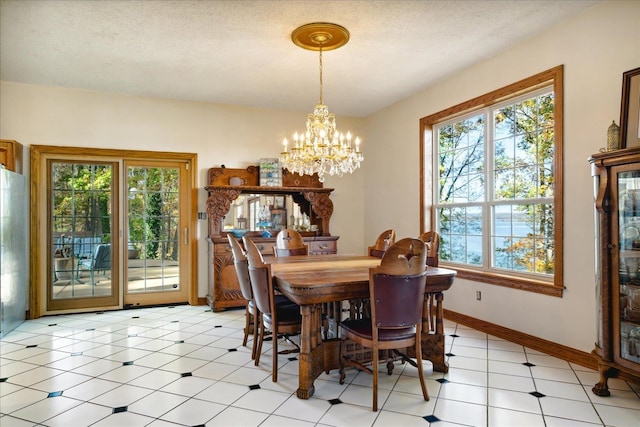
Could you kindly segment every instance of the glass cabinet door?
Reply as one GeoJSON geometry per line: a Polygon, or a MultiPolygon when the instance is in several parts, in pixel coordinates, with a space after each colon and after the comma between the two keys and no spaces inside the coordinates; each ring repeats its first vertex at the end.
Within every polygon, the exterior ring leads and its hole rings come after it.
{"type": "Polygon", "coordinates": [[[618,226],[619,257],[618,270],[618,292],[613,292],[614,301],[618,300],[617,311],[615,305],[613,313],[618,316],[619,322],[614,321],[614,334],[619,337],[619,357],[636,363],[640,363],[640,170],[620,172],[617,174],[618,226]]]}

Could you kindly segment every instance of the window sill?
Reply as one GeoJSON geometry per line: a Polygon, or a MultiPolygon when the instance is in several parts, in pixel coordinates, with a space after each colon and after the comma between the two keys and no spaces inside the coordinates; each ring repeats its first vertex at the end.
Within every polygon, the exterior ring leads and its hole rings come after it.
{"type": "Polygon", "coordinates": [[[476,281],[526,291],[552,296],[559,297],[563,297],[564,286],[557,286],[552,283],[540,280],[528,279],[516,277],[495,273],[482,272],[463,268],[455,265],[446,264],[441,262],[441,266],[455,270],[458,278],[476,281]]]}

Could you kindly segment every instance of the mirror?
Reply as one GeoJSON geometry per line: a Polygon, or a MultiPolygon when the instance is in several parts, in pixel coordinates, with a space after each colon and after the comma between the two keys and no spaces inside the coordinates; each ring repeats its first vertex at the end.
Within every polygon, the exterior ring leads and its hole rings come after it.
{"type": "Polygon", "coordinates": [[[309,216],[309,207],[301,208],[299,204],[294,201],[292,195],[254,194],[242,194],[232,202],[229,212],[223,219],[223,231],[237,230],[260,231],[266,229],[277,232],[285,228],[304,227],[304,218],[309,216]]]}

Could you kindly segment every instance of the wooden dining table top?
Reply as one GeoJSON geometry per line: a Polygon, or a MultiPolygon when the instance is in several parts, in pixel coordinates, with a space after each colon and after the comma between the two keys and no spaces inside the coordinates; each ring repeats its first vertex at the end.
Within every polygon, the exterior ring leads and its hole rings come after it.
{"type": "MultiPolygon", "coordinates": [[[[278,289],[294,302],[303,305],[369,297],[369,269],[380,265],[381,259],[376,257],[353,255],[323,255],[321,256],[299,256],[271,258],[268,262],[271,266],[272,275],[276,281],[278,289]]],[[[456,274],[454,270],[436,267],[427,267],[427,282],[426,293],[432,293],[441,292],[449,289],[456,274]]]]}

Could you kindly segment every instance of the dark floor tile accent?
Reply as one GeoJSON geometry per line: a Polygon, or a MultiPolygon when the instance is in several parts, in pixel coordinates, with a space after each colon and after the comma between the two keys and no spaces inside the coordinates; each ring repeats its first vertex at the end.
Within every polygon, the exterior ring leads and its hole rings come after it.
{"type": "Polygon", "coordinates": [[[533,391],[535,392],[530,392],[529,394],[535,397],[540,398],[545,397],[547,396],[537,391],[533,391]]]}
{"type": "Polygon", "coordinates": [[[533,367],[537,365],[528,362],[524,362],[526,363],[523,363],[523,365],[529,367],[533,367]]]}
{"type": "Polygon", "coordinates": [[[256,385],[250,385],[249,388],[251,390],[256,390],[261,389],[261,386],[258,384],[254,384],[256,385]]]}
{"type": "Polygon", "coordinates": [[[171,309],[175,308],[175,306],[170,306],[167,308],[171,309]]]}
{"type": "Polygon", "coordinates": [[[328,400],[328,402],[332,405],[344,403],[339,399],[337,398],[333,399],[328,400]]]}
{"type": "Polygon", "coordinates": [[[193,426],[191,427],[206,427],[206,425],[205,424],[202,424],[193,426]]]}
{"type": "Polygon", "coordinates": [[[214,328],[221,328],[224,326],[220,325],[215,325],[214,328]]]}
{"type": "Polygon", "coordinates": [[[137,337],[137,334],[129,334],[128,337],[137,337]]]}
{"type": "Polygon", "coordinates": [[[51,327],[52,326],[57,326],[57,324],[55,323],[47,325],[51,327]]]}
{"type": "Polygon", "coordinates": [[[444,378],[439,378],[441,379],[437,379],[436,381],[442,384],[448,383],[450,381],[444,378]]]}
{"type": "Polygon", "coordinates": [[[180,343],[184,343],[184,340],[178,340],[180,341],[176,341],[173,343],[179,344],[180,343]]]}
{"type": "Polygon", "coordinates": [[[205,313],[208,312],[212,312],[212,309],[208,309],[204,311],[205,313]]]}
{"type": "Polygon", "coordinates": [[[132,319],[138,319],[141,317],[137,316],[132,316],[132,319]]]}
{"type": "Polygon", "coordinates": [[[0,378],[0,383],[5,382],[8,380],[8,377],[4,377],[6,378],[0,378]]]}
{"type": "Polygon", "coordinates": [[[289,357],[288,360],[291,361],[295,361],[299,359],[296,357],[289,357]]]}
{"type": "Polygon", "coordinates": [[[231,348],[227,350],[229,351],[227,352],[235,352],[239,350],[236,348],[231,348]]]}
{"type": "Polygon", "coordinates": [[[83,354],[83,352],[75,352],[70,354],[72,355],[70,356],[79,356],[83,354]]]}
{"type": "Polygon", "coordinates": [[[451,334],[450,336],[456,338],[460,336],[456,334],[451,334]]]}
{"type": "Polygon", "coordinates": [[[456,356],[455,354],[451,353],[445,353],[446,356],[452,357],[456,356]]]}
{"type": "Polygon", "coordinates": [[[174,320],[172,321],[170,322],[172,323],[179,323],[179,320],[174,320]]]}
{"type": "Polygon", "coordinates": [[[63,393],[63,391],[57,391],[55,392],[50,392],[47,397],[49,398],[61,396],[63,393]]]}
{"type": "Polygon", "coordinates": [[[183,373],[182,372],[181,377],[188,377],[192,376],[192,373],[190,372],[185,372],[187,373],[183,373]]]}
{"type": "Polygon", "coordinates": [[[27,345],[26,348],[35,348],[39,345],[27,345]]]}
{"type": "Polygon", "coordinates": [[[101,314],[104,314],[104,311],[101,311],[94,313],[99,315],[101,314]]]}
{"type": "Polygon", "coordinates": [[[429,415],[422,418],[428,422],[431,423],[442,421],[439,418],[433,415],[429,415]]]}
{"type": "Polygon", "coordinates": [[[128,407],[126,406],[121,406],[123,407],[119,407],[113,408],[112,414],[113,412],[113,414],[117,413],[126,412],[128,411],[128,407]]]}
{"type": "Polygon", "coordinates": [[[89,329],[85,329],[85,331],[95,331],[95,328],[87,328],[89,329]]]}
{"type": "Polygon", "coordinates": [[[134,364],[134,361],[126,361],[125,363],[124,361],[122,365],[125,366],[130,366],[134,364]]]}

